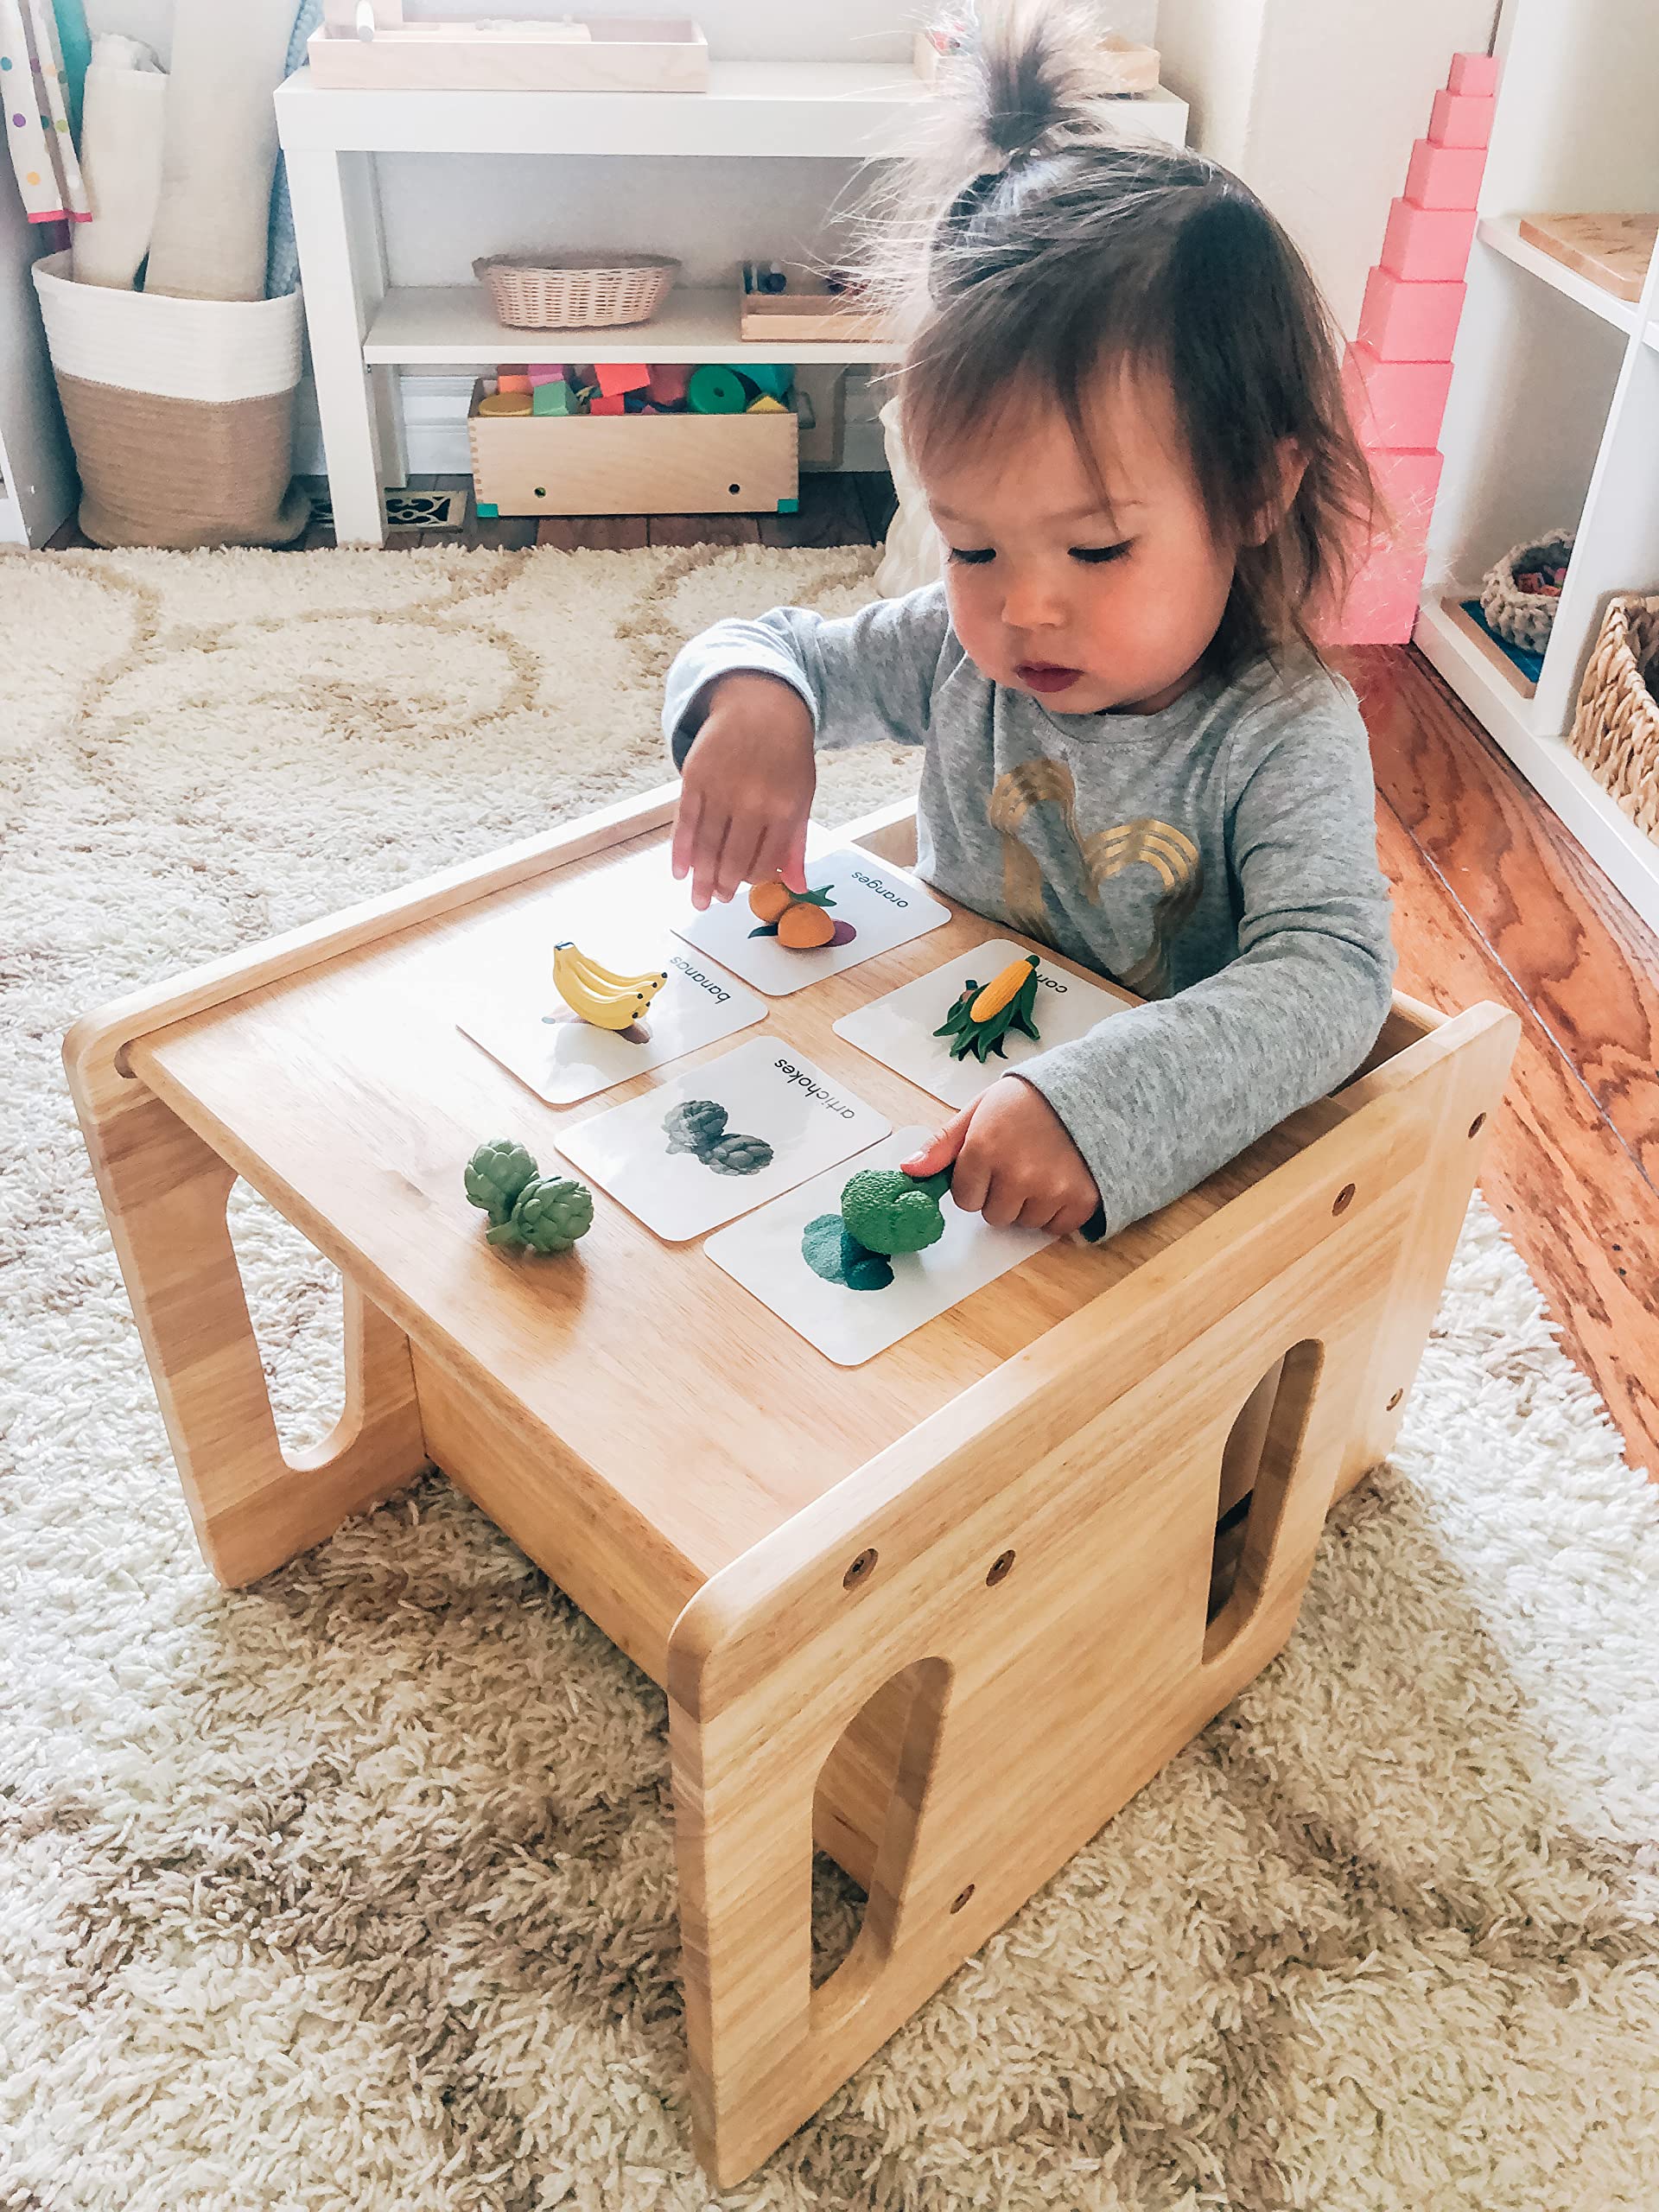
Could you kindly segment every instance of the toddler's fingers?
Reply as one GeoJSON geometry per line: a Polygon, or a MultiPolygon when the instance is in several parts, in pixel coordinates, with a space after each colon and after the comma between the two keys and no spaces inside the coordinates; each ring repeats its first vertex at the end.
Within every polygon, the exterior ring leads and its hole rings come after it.
{"type": "Polygon", "coordinates": [[[742,884],[751,880],[765,829],[751,815],[734,817],[722,844],[717,873],[718,878],[717,894],[722,901],[729,901],[742,884]]]}
{"type": "Polygon", "coordinates": [[[1033,1195],[1022,1205],[1013,1225],[1029,1230],[1046,1230],[1053,1228],[1058,1217],[1056,1202],[1051,1195],[1033,1195]]]}
{"type": "MultiPolygon", "coordinates": [[[[976,1103],[962,1109],[918,1151],[899,1163],[901,1171],[913,1177],[925,1178],[936,1174],[958,1159],[971,1124],[976,1103]]],[[[957,1193],[957,1180],[953,1176],[952,1194],[957,1193]]]]}
{"type": "Polygon", "coordinates": [[[987,1224],[995,1226],[1011,1226],[1019,1219],[1025,1202],[1023,1190],[1005,1173],[990,1176],[986,1197],[979,1210],[987,1224]]]}
{"type": "Polygon", "coordinates": [[[683,880],[690,870],[697,846],[700,825],[703,811],[702,804],[696,792],[683,785],[677,807],[671,849],[671,871],[676,880],[683,880]]]}
{"type": "Polygon", "coordinates": [[[807,888],[804,874],[804,864],[808,830],[808,818],[804,815],[792,829],[779,869],[786,887],[803,893],[807,888]]]}

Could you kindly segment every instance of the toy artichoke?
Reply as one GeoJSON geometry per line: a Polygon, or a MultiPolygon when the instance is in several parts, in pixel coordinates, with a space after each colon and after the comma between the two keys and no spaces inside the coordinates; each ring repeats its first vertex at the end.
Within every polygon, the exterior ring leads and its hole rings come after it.
{"type": "Polygon", "coordinates": [[[853,1175],[842,1192],[842,1218],[848,1234],[869,1251],[888,1255],[921,1251],[939,1240],[945,1226],[938,1199],[950,1184],[952,1171],[948,1168],[929,1179],[915,1179],[897,1169],[868,1169],[853,1175]]]}
{"type": "Polygon", "coordinates": [[[467,1163],[464,1176],[466,1196],[471,1204],[486,1211],[493,1225],[505,1224],[522,1191],[539,1175],[537,1162],[524,1147],[512,1140],[501,1138],[479,1145],[467,1163]]]}
{"type": "Polygon", "coordinates": [[[714,1101],[690,1100],[671,1109],[664,1117],[664,1127],[669,1137],[670,1154],[685,1151],[702,1154],[720,1139],[727,1128],[728,1110],[714,1101]]]}
{"type": "Polygon", "coordinates": [[[721,1173],[739,1175],[757,1173],[772,1164],[774,1155],[773,1149],[766,1141],[747,1135],[724,1135],[701,1150],[700,1155],[709,1167],[721,1173]]]}
{"type": "Polygon", "coordinates": [[[524,1186],[516,1200],[510,1220],[487,1231],[487,1242],[521,1246],[537,1253],[550,1254],[568,1250],[590,1228],[594,1216],[593,1195],[587,1186],[572,1179],[537,1176],[524,1186]]]}

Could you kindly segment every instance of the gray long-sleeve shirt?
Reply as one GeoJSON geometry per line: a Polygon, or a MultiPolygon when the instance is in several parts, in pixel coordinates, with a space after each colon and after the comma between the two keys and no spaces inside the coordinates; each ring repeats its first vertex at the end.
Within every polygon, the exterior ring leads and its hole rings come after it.
{"type": "Polygon", "coordinates": [[[696,738],[712,680],[736,670],[764,671],[792,686],[810,709],[820,748],[893,739],[925,747],[918,807],[919,875],[955,899],[1096,969],[1149,1001],[1018,1066],[1062,1119],[1098,1185],[1109,1234],[1184,1193],[1294,1110],[1335,1088],[1366,1056],[1389,1010],[1394,964],[1388,887],[1376,862],[1373,783],[1366,733],[1351,690],[1311,658],[1282,674],[1257,664],[1228,683],[1207,677],[1159,713],[1065,715],[987,678],[963,652],[939,585],[833,620],[793,607],[716,624],[683,649],[668,675],[664,723],[677,766],[696,738]]]}

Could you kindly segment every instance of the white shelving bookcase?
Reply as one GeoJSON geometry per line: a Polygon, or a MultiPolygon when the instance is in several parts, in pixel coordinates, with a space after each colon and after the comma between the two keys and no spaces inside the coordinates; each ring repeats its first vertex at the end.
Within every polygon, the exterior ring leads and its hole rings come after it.
{"type": "MultiPolygon", "coordinates": [[[[398,288],[391,283],[373,164],[377,154],[523,154],[605,158],[687,156],[862,160],[891,157],[906,148],[912,123],[932,97],[906,64],[714,60],[706,94],[319,91],[303,69],[276,91],[276,111],[289,172],[310,346],[338,543],[378,546],[385,539],[384,488],[406,481],[407,467],[396,372],[405,365],[477,369],[524,356],[527,337],[501,328],[477,286],[398,288]]],[[[652,324],[611,332],[537,333],[538,358],[810,364],[880,362],[890,349],[872,344],[741,340],[734,276],[731,291],[677,289],[652,324]]],[[[1184,143],[1187,105],[1166,91],[1126,104],[1139,130],[1184,143]]],[[[733,244],[732,264],[759,249],[752,240],[733,244]]]]}
{"type": "Polygon", "coordinates": [[[1582,677],[1608,599],[1618,591],[1659,590],[1659,254],[1650,265],[1640,302],[1624,302],[1522,240],[1517,219],[1542,212],[1659,212],[1659,7],[1642,0],[1507,0],[1497,36],[1501,82],[1441,443],[1446,461],[1430,537],[1428,582],[1414,640],[1577,841],[1650,926],[1659,931],[1659,849],[1592,778],[1567,743],[1582,677]],[[1565,526],[1579,535],[1541,670],[1535,686],[1462,613],[1459,601],[1478,596],[1482,575],[1510,545],[1565,526]]]}

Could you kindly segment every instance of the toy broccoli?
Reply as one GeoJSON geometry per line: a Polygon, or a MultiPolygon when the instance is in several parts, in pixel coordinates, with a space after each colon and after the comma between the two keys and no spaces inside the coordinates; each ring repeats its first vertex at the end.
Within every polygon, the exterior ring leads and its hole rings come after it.
{"type": "Polygon", "coordinates": [[[915,1179],[897,1169],[867,1169],[851,1177],[842,1193],[842,1217],[848,1234],[868,1250],[887,1255],[915,1253],[932,1245],[944,1235],[944,1221],[938,1200],[950,1185],[952,1170],[948,1167],[931,1178],[915,1179]]]}
{"type": "Polygon", "coordinates": [[[591,1192],[580,1182],[556,1177],[543,1178],[528,1150],[512,1140],[497,1139],[479,1146],[467,1163],[463,1179],[467,1200],[487,1213],[491,1224],[486,1235],[488,1243],[546,1254],[567,1251],[590,1228],[594,1213],[591,1192]]]}
{"type": "Polygon", "coordinates": [[[500,1138],[479,1145],[464,1170],[466,1195],[470,1203],[487,1211],[492,1225],[501,1225],[508,1220],[519,1194],[539,1173],[537,1163],[525,1147],[512,1140],[500,1138]]]}

